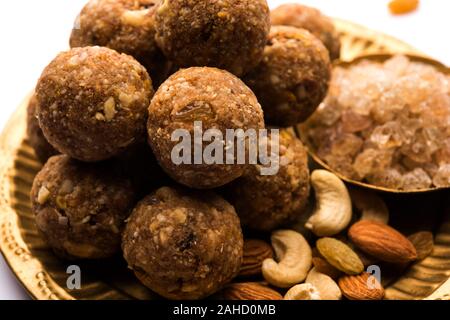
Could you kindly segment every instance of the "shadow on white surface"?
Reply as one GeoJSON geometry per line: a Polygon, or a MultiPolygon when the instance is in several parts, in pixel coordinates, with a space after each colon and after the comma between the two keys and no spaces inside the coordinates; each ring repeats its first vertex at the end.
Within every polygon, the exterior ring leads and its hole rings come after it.
{"type": "Polygon", "coordinates": [[[14,275],[9,268],[4,259],[0,254],[0,300],[29,300],[30,298],[20,284],[16,279],[14,275]]]}

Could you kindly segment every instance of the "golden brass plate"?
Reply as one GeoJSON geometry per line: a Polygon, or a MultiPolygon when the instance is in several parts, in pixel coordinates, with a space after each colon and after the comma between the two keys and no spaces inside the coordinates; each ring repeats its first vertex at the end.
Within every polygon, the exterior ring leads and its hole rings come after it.
{"type": "MultiPolygon", "coordinates": [[[[138,283],[131,271],[126,268],[126,264],[120,257],[103,261],[78,263],[82,271],[82,285],[80,290],[68,290],[66,284],[68,276],[66,271],[71,262],[61,261],[54,256],[40,237],[34,224],[34,220],[30,207],[29,194],[33,179],[41,165],[36,159],[26,137],[26,107],[29,99],[27,97],[12,116],[0,137],[0,249],[11,269],[27,291],[35,299],[156,299],[156,295],[138,283]]],[[[433,254],[421,262],[414,265],[399,279],[393,279],[393,283],[386,290],[387,298],[429,299],[449,299],[450,293],[450,215],[443,212],[441,206],[433,209],[426,205],[426,210],[433,210],[433,215],[426,212],[425,219],[419,214],[417,221],[410,220],[407,212],[400,215],[408,217],[407,222],[422,226],[425,220],[428,228],[435,233],[436,246],[433,254]]],[[[344,60],[350,60],[361,54],[388,52],[418,53],[405,43],[354,24],[340,20],[335,20],[338,29],[342,35],[344,60]]]]}

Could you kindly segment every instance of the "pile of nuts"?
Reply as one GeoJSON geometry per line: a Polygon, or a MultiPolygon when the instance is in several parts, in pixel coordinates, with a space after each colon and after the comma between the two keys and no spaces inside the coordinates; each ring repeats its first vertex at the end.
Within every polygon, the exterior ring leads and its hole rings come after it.
{"type": "Polygon", "coordinates": [[[233,283],[220,292],[221,298],[239,300],[245,299],[260,300],[272,299],[277,300],[339,300],[343,298],[354,300],[380,300],[384,298],[383,278],[383,268],[381,272],[381,279],[374,274],[370,267],[381,265],[404,269],[415,261],[423,260],[433,252],[433,234],[425,231],[415,233],[407,237],[388,225],[389,211],[382,198],[373,192],[359,189],[348,190],[339,178],[327,171],[317,170],[312,173],[311,181],[316,193],[316,205],[306,225],[314,234],[308,242],[299,230],[278,230],[273,232],[271,238],[272,246],[262,240],[250,239],[245,241],[243,262],[239,279],[252,279],[252,282],[233,283]]]}

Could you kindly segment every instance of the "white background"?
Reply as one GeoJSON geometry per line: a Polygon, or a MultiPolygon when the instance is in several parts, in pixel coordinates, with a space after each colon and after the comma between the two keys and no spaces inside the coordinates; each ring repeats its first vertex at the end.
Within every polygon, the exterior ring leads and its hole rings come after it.
{"type": "MultiPolygon", "coordinates": [[[[10,115],[28,92],[32,90],[42,70],[57,53],[68,48],[68,40],[75,17],[87,0],[22,0],[20,1],[2,1],[0,9],[0,92],[1,96],[0,123],[0,129],[3,127],[10,115]]],[[[421,5],[418,11],[404,16],[391,16],[387,8],[388,0],[302,0],[301,3],[317,7],[328,15],[346,19],[392,35],[405,41],[450,66],[450,46],[449,42],[450,22],[448,15],[450,11],[450,1],[442,0],[421,0],[421,5]]],[[[5,263],[0,256],[0,299],[23,299],[27,298],[26,294],[17,283],[5,263]]],[[[279,4],[287,1],[268,0],[272,8],[279,4]]]]}

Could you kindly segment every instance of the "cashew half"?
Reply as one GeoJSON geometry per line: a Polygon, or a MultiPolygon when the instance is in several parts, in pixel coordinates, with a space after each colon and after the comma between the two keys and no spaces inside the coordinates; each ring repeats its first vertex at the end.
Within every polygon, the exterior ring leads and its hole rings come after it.
{"type": "Polygon", "coordinates": [[[340,289],[336,282],[329,276],[319,272],[314,267],[309,273],[306,279],[306,283],[313,285],[318,291],[322,300],[339,300],[343,297],[340,289]]]}
{"type": "Polygon", "coordinates": [[[380,196],[373,192],[359,189],[351,189],[350,193],[353,204],[357,210],[361,211],[361,216],[360,220],[367,220],[379,222],[384,224],[388,224],[389,220],[389,211],[387,206],[383,199],[380,196]]]}
{"type": "Polygon", "coordinates": [[[284,300],[321,300],[321,297],[319,291],[312,284],[308,283],[304,283],[302,284],[296,285],[290,289],[288,291],[284,296],[284,300]]]}
{"type": "Polygon", "coordinates": [[[312,250],[308,243],[300,233],[290,230],[279,230],[272,233],[271,240],[278,262],[272,259],[267,259],[263,261],[262,268],[262,273],[267,282],[275,286],[282,288],[288,288],[304,281],[312,264],[312,250]]]}
{"type": "Polygon", "coordinates": [[[311,175],[311,183],[315,191],[316,199],[316,207],[314,213],[306,223],[305,227],[311,230],[316,235],[321,237],[326,236],[333,236],[345,229],[351,221],[352,215],[352,206],[350,197],[346,185],[334,174],[325,170],[314,170],[311,175]]]}

